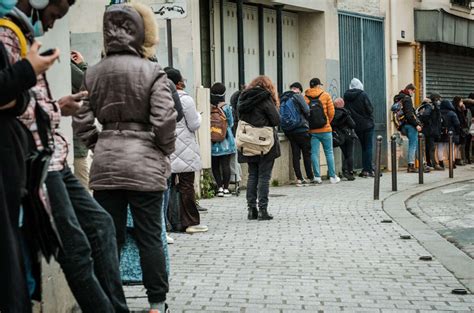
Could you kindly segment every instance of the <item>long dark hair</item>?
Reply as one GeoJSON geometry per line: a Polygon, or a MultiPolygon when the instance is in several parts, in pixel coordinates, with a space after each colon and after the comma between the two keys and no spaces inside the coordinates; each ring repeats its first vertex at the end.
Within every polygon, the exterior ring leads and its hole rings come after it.
{"type": "Polygon", "coordinates": [[[455,96],[453,99],[452,103],[456,110],[461,109],[460,105],[462,101],[462,97],[458,96],[455,96]]]}

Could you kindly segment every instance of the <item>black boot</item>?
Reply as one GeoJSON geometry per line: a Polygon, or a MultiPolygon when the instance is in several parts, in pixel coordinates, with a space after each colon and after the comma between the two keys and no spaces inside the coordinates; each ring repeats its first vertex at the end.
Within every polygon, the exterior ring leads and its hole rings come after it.
{"type": "Polygon", "coordinates": [[[255,220],[257,219],[259,214],[258,215],[258,210],[255,208],[248,208],[248,220],[255,220]]]}
{"type": "Polygon", "coordinates": [[[258,219],[259,221],[268,220],[272,220],[273,218],[273,216],[269,215],[267,211],[267,209],[260,209],[258,212],[258,219]]]}

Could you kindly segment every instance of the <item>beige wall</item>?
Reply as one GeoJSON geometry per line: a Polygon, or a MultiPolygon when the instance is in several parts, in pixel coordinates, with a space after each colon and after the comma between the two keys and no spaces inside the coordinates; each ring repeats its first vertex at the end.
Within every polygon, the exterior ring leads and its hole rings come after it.
{"type": "Polygon", "coordinates": [[[398,81],[399,91],[403,88],[408,84],[414,82],[414,64],[415,60],[413,46],[407,44],[407,45],[398,45],[399,62],[398,66],[399,70],[398,81]]]}

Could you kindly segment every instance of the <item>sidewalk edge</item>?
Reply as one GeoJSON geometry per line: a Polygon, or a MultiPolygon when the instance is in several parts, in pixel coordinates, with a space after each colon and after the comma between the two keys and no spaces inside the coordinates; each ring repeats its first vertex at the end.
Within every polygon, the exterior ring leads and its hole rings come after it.
{"type": "Polygon", "coordinates": [[[472,293],[474,293],[474,260],[462,251],[449,242],[434,230],[432,229],[422,221],[410,213],[407,209],[407,201],[420,194],[437,188],[463,182],[472,181],[473,178],[461,177],[453,179],[448,182],[444,181],[418,186],[410,190],[401,191],[391,195],[382,200],[382,208],[391,218],[409,233],[435,258],[458,279],[460,283],[466,287],[472,293]]]}

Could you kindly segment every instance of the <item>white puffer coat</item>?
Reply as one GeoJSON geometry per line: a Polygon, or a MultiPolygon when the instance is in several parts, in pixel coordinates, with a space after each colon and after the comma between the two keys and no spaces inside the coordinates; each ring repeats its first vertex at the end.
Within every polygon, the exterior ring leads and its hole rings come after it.
{"type": "Polygon", "coordinates": [[[178,90],[178,91],[183,109],[184,118],[176,125],[176,135],[177,135],[175,147],[175,151],[171,156],[171,161],[172,173],[181,173],[198,171],[202,169],[202,164],[195,132],[199,129],[201,122],[201,115],[197,112],[195,103],[192,97],[182,90],[178,90]]]}

